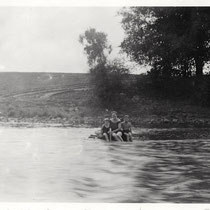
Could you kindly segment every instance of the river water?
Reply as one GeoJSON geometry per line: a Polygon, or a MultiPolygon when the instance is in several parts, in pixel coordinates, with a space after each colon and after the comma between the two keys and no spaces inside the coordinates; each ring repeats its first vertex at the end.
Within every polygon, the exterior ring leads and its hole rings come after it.
{"type": "Polygon", "coordinates": [[[166,202],[191,202],[200,203],[209,202],[210,198],[210,140],[142,140],[138,139],[131,143],[108,143],[100,140],[88,139],[88,136],[95,131],[95,129],[75,128],[0,128],[0,201],[19,202],[87,202],[166,202]]]}

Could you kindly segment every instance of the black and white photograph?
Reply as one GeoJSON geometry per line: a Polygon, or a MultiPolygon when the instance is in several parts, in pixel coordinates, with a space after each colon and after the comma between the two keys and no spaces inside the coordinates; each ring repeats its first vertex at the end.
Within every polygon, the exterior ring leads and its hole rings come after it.
{"type": "MultiPolygon", "coordinates": [[[[93,6],[5,6],[0,6],[0,202],[43,203],[120,203],[143,204],[149,203],[198,204],[207,204],[210,200],[210,6],[93,6]]],[[[128,209],[126,206],[117,208],[104,206],[106,210],[128,209]]],[[[129,210],[144,210],[138,205],[129,210]]],[[[81,210],[98,209],[90,206],[81,210]]]]}

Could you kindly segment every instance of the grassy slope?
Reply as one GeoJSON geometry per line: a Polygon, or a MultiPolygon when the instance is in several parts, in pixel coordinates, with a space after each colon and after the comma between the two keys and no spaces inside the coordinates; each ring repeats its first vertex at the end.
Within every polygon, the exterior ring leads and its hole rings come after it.
{"type": "Polygon", "coordinates": [[[64,119],[67,122],[70,118],[72,122],[77,118],[81,113],[77,109],[77,107],[81,107],[88,99],[87,88],[89,88],[89,76],[86,74],[76,74],[42,73],[0,73],[0,104],[1,120],[4,121],[13,118],[17,121],[26,121],[28,120],[37,122],[39,121],[60,122],[64,119]]]}
{"type": "MultiPolygon", "coordinates": [[[[72,125],[79,124],[86,124],[96,126],[100,125],[106,110],[97,110],[90,105],[89,100],[90,93],[89,76],[88,74],[74,74],[52,73],[0,73],[0,102],[1,121],[3,122],[12,120],[22,122],[26,121],[33,122],[54,122],[72,125]]],[[[175,101],[157,100],[145,98],[140,98],[134,100],[131,106],[127,107],[127,111],[131,116],[134,125],[144,127],[191,127],[195,126],[206,127],[210,127],[210,110],[207,108],[189,105],[187,102],[175,101]]]]}

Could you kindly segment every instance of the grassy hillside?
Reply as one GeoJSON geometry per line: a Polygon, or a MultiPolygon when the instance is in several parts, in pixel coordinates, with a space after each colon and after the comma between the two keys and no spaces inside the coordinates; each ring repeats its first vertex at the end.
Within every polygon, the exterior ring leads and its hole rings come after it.
{"type": "Polygon", "coordinates": [[[67,73],[69,74],[61,73],[0,73],[0,95],[2,96],[20,93],[43,90],[47,90],[59,88],[78,88],[87,87],[89,81],[89,77],[88,74],[79,74],[73,73],[75,74],[67,73]]]}
{"type": "Polygon", "coordinates": [[[70,118],[73,123],[80,116],[82,111],[78,107],[82,107],[88,100],[90,88],[89,83],[89,74],[75,74],[53,73],[0,73],[0,104],[1,120],[4,121],[12,120],[21,122],[30,120],[32,122],[59,122],[63,121],[68,122],[70,118]]]}
{"type": "MultiPolygon", "coordinates": [[[[8,122],[21,123],[27,122],[32,123],[59,123],[68,126],[83,125],[96,126],[100,126],[105,115],[110,115],[110,112],[93,106],[90,102],[91,90],[90,84],[89,82],[90,78],[88,74],[75,74],[53,73],[0,73],[0,122],[4,123],[8,122]]],[[[126,106],[125,110],[118,113],[122,116],[125,114],[129,114],[134,125],[142,127],[210,127],[210,109],[206,107],[193,106],[187,100],[171,100],[150,98],[142,96],[135,96],[129,106],[126,106]]]]}

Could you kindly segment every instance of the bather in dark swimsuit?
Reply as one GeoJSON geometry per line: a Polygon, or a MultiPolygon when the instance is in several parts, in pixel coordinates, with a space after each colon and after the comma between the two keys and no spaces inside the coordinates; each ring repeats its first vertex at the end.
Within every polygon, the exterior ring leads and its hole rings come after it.
{"type": "Polygon", "coordinates": [[[106,127],[104,124],[102,127],[102,131],[103,135],[105,132],[107,135],[110,129],[110,125],[109,127],[106,127]]]}
{"type": "MultiPolygon", "coordinates": [[[[110,120],[110,127],[112,131],[118,129],[119,123],[122,121],[118,120],[117,122],[112,122],[114,121],[110,120]]],[[[115,133],[119,132],[120,131],[115,131],[115,133]]]]}

